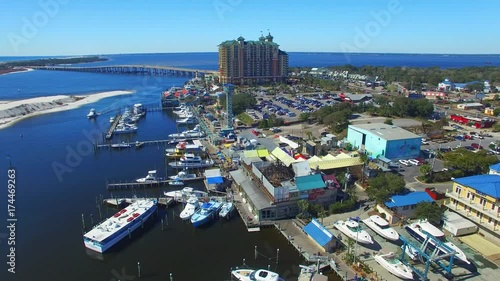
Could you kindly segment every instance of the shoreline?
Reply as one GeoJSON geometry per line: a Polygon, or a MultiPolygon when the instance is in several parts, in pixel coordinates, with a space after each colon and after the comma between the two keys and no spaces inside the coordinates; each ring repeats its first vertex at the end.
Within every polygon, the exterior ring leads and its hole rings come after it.
{"type": "Polygon", "coordinates": [[[53,113],[75,109],[84,105],[96,102],[102,99],[115,96],[130,94],[134,94],[134,91],[117,90],[119,91],[109,91],[86,95],[61,95],[51,96],[9,101],[0,101],[0,130],[8,127],[16,123],[25,119],[44,114],[53,113]]]}
{"type": "Polygon", "coordinates": [[[7,72],[3,72],[2,74],[0,70],[0,76],[2,76],[12,74],[22,73],[34,71],[34,69],[30,68],[24,68],[20,69],[12,69],[7,72]]]}

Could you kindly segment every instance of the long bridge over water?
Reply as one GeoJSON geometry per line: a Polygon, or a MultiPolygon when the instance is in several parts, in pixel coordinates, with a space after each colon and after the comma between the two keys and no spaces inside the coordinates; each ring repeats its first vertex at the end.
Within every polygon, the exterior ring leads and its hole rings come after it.
{"type": "Polygon", "coordinates": [[[65,71],[85,72],[119,74],[136,74],[143,75],[166,76],[190,76],[195,77],[207,75],[213,75],[217,76],[219,72],[212,70],[195,69],[165,66],[145,65],[115,65],[113,66],[103,66],[85,67],[63,66],[33,66],[29,68],[40,70],[65,71]]]}

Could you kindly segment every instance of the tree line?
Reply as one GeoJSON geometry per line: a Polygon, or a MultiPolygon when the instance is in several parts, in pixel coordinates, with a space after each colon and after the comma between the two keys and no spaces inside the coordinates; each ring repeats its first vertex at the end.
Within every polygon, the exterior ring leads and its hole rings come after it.
{"type": "Polygon", "coordinates": [[[5,69],[15,67],[39,66],[47,66],[61,64],[69,64],[88,63],[102,61],[107,61],[108,59],[95,56],[91,56],[87,57],[63,58],[54,58],[40,59],[32,60],[16,61],[8,62],[0,64],[0,68],[4,68],[5,69]]]}

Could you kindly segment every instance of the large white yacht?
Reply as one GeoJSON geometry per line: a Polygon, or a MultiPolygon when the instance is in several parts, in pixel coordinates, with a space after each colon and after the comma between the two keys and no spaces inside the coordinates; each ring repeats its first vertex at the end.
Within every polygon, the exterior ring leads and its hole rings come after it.
{"type": "Polygon", "coordinates": [[[241,281],[279,281],[284,280],[277,273],[270,271],[262,269],[257,270],[249,269],[237,269],[232,271],[231,272],[232,276],[241,281]]]}
{"type": "Polygon", "coordinates": [[[370,235],[364,230],[361,227],[357,221],[351,220],[343,221],[339,220],[339,221],[334,222],[334,225],[337,229],[350,238],[360,243],[369,244],[373,244],[373,241],[370,235]]]}
{"type": "Polygon", "coordinates": [[[455,257],[464,262],[470,264],[465,254],[462,250],[452,243],[445,240],[445,234],[440,230],[429,222],[425,220],[421,220],[421,221],[413,223],[405,227],[408,233],[420,242],[423,243],[426,239],[428,237],[427,233],[433,236],[442,242],[445,246],[445,247],[437,245],[439,243],[430,238],[428,246],[433,249],[437,246],[439,250],[440,254],[449,253],[450,249],[456,252],[455,257]]]}
{"type": "Polygon", "coordinates": [[[179,161],[170,162],[169,164],[172,168],[185,169],[203,168],[207,168],[212,166],[214,165],[214,161],[210,159],[203,159],[199,156],[192,154],[186,154],[182,157],[181,157],[179,161]]]}
{"type": "Polygon", "coordinates": [[[394,229],[390,227],[388,222],[384,219],[381,217],[377,215],[373,215],[368,218],[363,220],[362,220],[365,225],[381,236],[389,240],[395,241],[399,240],[399,235],[394,229]]]}

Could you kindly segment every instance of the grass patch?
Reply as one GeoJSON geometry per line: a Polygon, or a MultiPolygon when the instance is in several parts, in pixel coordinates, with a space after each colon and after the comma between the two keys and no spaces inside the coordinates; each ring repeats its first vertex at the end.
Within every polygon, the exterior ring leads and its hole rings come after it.
{"type": "Polygon", "coordinates": [[[238,115],[237,118],[238,119],[242,122],[246,124],[247,125],[252,125],[255,121],[246,113],[242,113],[238,115]]]}

